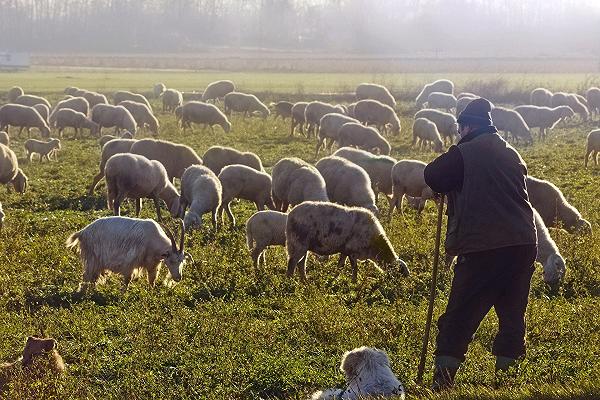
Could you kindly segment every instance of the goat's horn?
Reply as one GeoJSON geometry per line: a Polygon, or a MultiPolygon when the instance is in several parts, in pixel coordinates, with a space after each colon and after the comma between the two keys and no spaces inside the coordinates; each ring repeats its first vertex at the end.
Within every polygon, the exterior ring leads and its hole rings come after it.
{"type": "Polygon", "coordinates": [[[162,224],[160,224],[160,225],[163,229],[169,238],[171,242],[172,248],[173,251],[177,251],[175,238],[174,237],[173,233],[166,225],[162,224]]]}

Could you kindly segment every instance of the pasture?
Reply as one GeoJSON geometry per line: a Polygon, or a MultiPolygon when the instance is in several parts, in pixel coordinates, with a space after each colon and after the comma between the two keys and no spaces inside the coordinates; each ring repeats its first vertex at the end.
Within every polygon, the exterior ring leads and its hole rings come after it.
{"type": "MultiPolygon", "coordinates": [[[[407,388],[408,398],[455,399],[519,399],[600,398],[600,178],[600,167],[582,167],[586,135],[598,122],[561,122],[543,143],[518,147],[533,176],[553,181],[591,224],[595,234],[582,237],[553,229],[552,234],[567,262],[567,274],[559,295],[552,295],[541,279],[540,264],[534,275],[527,314],[528,354],[517,376],[510,378],[503,387],[494,391],[494,359],[490,352],[498,320],[490,313],[478,331],[457,379],[458,389],[437,396],[414,384],[426,311],[434,242],[436,211],[431,201],[420,218],[405,203],[405,214],[382,223],[398,255],[407,262],[412,274],[405,279],[396,271],[377,272],[369,263],[360,264],[357,284],[351,282],[349,264],[336,279],[337,256],[323,262],[313,257],[308,260],[308,285],[285,277],[286,255],[283,247],[267,250],[267,265],[255,273],[246,245],[244,223],[255,210],[254,205],[241,200],[232,207],[239,226],[213,231],[206,216],[203,229],[186,235],[186,246],[195,260],[183,269],[183,280],[173,288],[148,286],[144,279],[133,282],[125,294],[120,294],[120,281],[114,277],[87,296],[75,293],[82,276],[78,256],[64,247],[67,236],[99,217],[107,216],[104,181],[91,197],[86,191],[98,169],[100,149],[95,138],[72,140],[72,131],[67,130],[57,162],[24,162],[23,139],[11,132],[11,147],[17,154],[31,185],[25,195],[0,190],[6,221],[0,235],[0,360],[13,360],[20,354],[25,336],[42,332],[57,339],[69,372],[62,378],[14,381],[8,398],[204,399],[221,398],[306,398],[315,390],[342,385],[345,377],[337,370],[343,352],[362,345],[378,347],[388,352],[394,372],[407,388]]],[[[53,104],[62,97],[63,87],[72,85],[109,94],[118,89],[149,92],[156,81],[184,91],[201,90],[210,81],[225,78],[234,80],[240,90],[258,94],[263,101],[312,99],[311,94],[351,92],[362,80],[388,84],[398,96],[402,130],[400,136],[391,138],[393,158],[431,161],[437,154],[411,147],[415,95],[424,82],[443,77],[455,80],[458,91],[498,92],[498,103],[520,104],[533,87],[579,91],[599,82],[600,76],[577,75],[419,74],[310,74],[40,69],[28,72],[0,74],[0,93],[17,84],[30,93],[45,95],[53,104]]],[[[181,133],[172,114],[162,114],[159,99],[150,100],[161,125],[160,138],[189,145],[200,155],[213,144],[225,145],[260,155],[267,171],[282,157],[296,156],[314,163],[315,138],[289,137],[289,121],[232,116],[232,131],[226,135],[220,128],[181,133]]],[[[438,317],[446,304],[451,271],[441,278],[434,316],[438,317]]],[[[153,206],[146,200],[141,217],[154,218],[153,206]]],[[[425,381],[430,383],[434,327],[425,381]]],[[[125,205],[124,215],[133,215],[133,202],[125,205]]],[[[387,202],[380,196],[379,207],[387,213],[387,202]]]]}

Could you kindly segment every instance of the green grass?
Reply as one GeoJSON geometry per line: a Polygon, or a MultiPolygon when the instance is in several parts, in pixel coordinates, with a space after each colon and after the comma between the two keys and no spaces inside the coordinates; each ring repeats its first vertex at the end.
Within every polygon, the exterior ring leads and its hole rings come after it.
{"type": "MultiPolygon", "coordinates": [[[[75,293],[81,278],[81,267],[76,255],[63,247],[67,235],[106,214],[103,182],[93,197],[85,192],[96,172],[100,151],[94,139],[72,141],[68,132],[57,163],[21,163],[30,180],[30,190],[24,195],[3,192],[1,199],[7,217],[0,241],[0,359],[8,361],[18,357],[26,335],[43,332],[56,338],[69,370],[65,377],[32,380],[20,375],[6,396],[17,399],[48,398],[190,398],[306,398],[312,391],[343,384],[343,377],[337,369],[343,352],[364,344],[387,350],[394,370],[407,387],[409,398],[456,399],[529,399],[600,398],[600,245],[599,168],[582,168],[585,137],[592,125],[560,124],[545,143],[519,149],[533,175],[552,180],[593,225],[594,236],[574,236],[558,230],[551,231],[568,263],[568,273],[560,296],[550,296],[541,279],[541,266],[534,275],[528,311],[528,355],[517,376],[511,377],[503,388],[494,391],[493,356],[489,353],[498,322],[493,314],[488,316],[477,333],[458,377],[458,389],[437,396],[414,384],[423,329],[432,261],[435,209],[430,203],[420,219],[409,209],[404,218],[397,216],[384,226],[398,254],[407,261],[413,274],[406,280],[393,271],[380,274],[367,264],[360,266],[358,284],[351,284],[349,266],[336,280],[336,257],[326,262],[308,260],[309,285],[285,278],[286,250],[277,247],[267,252],[267,266],[255,275],[249,255],[242,226],[213,232],[208,226],[187,236],[186,245],[196,261],[184,269],[184,278],[178,286],[150,288],[144,280],[135,281],[124,295],[119,294],[120,280],[112,278],[97,291],[82,297],[75,293]]],[[[75,85],[90,89],[127,88],[140,90],[159,80],[181,88],[200,87],[214,77],[231,77],[246,88],[299,95],[296,84],[302,79],[311,92],[335,90],[373,77],[366,75],[315,75],[122,72],[34,71],[15,74],[0,74],[0,88],[19,83],[28,90],[47,93],[55,100],[64,86],[75,85]]],[[[181,135],[172,116],[160,113],[161,137],[190,145],[200,154],[216,143],[259,153],[268,170],[281,157],[295,155],[313,162],[314,140],[288,136],[288,122],[234,117],[232,133],[201,131],[181,135]]],[[[409,147],[412,104],[401,103],[403,131],[400,138],[393,138],[393,157],[432,160],[436,155],[409,147]]],[[[434,315],[439,316],[446,303],[451,273],[445,273],[440,286],[434,315]]],[[[240,225],[254,212],[252,204],[241,201],[232,207],[240,225]]],[[[553,76],[554,83],[582,82],[582,75],[553,76]]],[[[421,83],[422,75],[396,76],[397,82],[421,83]]],[[[14,139],[10,146],[23,158],[22,140],[14,139]]],[[[143,216],[154,217],[151,204],[146,201],[143,216]]],[[[425,381],[431,381],[431,356],[425,381]]],[[[130,216],[134,208],[130,204],[123,211],[130,216]]],[[[388,210],[382,198],[380,206],[388,210]]]]}

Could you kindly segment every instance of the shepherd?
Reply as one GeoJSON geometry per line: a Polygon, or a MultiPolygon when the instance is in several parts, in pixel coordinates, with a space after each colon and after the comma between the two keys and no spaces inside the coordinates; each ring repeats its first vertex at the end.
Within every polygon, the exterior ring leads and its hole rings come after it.
{"type": "Polygon", "coordinates": [[[500,136],[491,118],[492,103],[483,98],[478,98],[469,103],[457,120],[461,140],[427,166],[424,172],[426,182],[434,192],[447,194],[448,200],[448,218],[445,245],[447,255],[458,256],[446,311],[439,317],[434,364],[433,391],[439,391],[453,386],[455,376],[479,325],[490,309],[494,308],[499,320],[499,330],[494,340],[492,352],[496,357],[495,371],[506,371],[525,355],[525,314],[537,250],[537,239],[532,207],[529,201],[526,185],[527,167],[518,152],[500,136]]]}

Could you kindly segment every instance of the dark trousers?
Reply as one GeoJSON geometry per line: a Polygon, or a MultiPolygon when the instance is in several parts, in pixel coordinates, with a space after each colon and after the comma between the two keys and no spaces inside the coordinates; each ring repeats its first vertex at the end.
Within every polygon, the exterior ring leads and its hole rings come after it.
{"type": "Polygon", "coordinates": [[[447,309],[438,321],[439,332],[437,337],[435,354],[439,356],[451,356],[464,361],[468,346],[480,323],[493,306],[499,320],[499,331],[494,341],[493,355],[516,359],[525,354],[525,314],[537,250],[536,245],[522,245],[460,255],[456,264],[447,309]]]}

